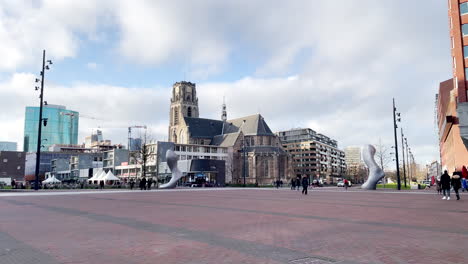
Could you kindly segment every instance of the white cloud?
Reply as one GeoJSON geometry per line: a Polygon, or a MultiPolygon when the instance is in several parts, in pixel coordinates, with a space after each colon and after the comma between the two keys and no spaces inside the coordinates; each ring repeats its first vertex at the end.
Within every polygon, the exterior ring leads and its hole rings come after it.
{"type": "MultiPolygon", "coordinates": [[[[275,130],[309,126],[338,140],[342,146],[376,142],[380,136],[388,144],[392,144],[391,109],[391,98],[396,96],[399,110],[403,115],[403,124],[418,156],[423,160],[438,156],[430,146],[434,145],[433,108],[433,95],[436,91],[438,82],[450,78],[451,73],[446,4],[438,0],[420,1],[327,0],[315,1],[284,1],[273,4],[269,1],[219,1],[215,0],[191,1],[71,1],[57,1],[47,0],[40,2],[6,0],[0,3],[0,52],[4,57],[0,62],[0,73],[5,72],[0,84],[0,96],[6,103],[1,106],[11,111],[0,111],[7,129],[0,131],[0,137],[17,137],[25,105],[38,104],[33,92],[33,75],[18,72],[23,66],[40,60],[41,52],[37,47],[46,48],[52,59],[75,57],[87,41],[107,41],[106,35],[116,34],[110,45],[118,58],[123,58],[130,63],[154,66],[182,65],[190,78],[204,81],[198,85],[201,112],[207,117],[218,118],[223,94],[227,97],[229,116],[233,117],[251,114],[260,110],[275,130]],[[234,81],[211,81],[210,77],[232,68],[248,68],[253,70],[234,81]]],[[[114,121],[116,126],[126,126],[133,122],[149,124],[161,136],[166,133],[169,87],[163,90],[152,87],[132,88],[80,82],[86,80],[75,80],[75,84],[68,87],[53,85],[47,89],[48,102],[61,104],[90,115],[102,115],[105,119],[114,121]]],[[[82,128],[96,126],[95,121],[82,119],[82,128]]],[[[104,66],[96,60],[89,63],[87,67],[104,66]]],[[[108,132],[118,138],[121,132],[116,128],[108,132]]]]}
{"type": "Polygon", "coordinates": [[[91,62],[87,63],[86,67],[91,70],[96,70],[98,68],[98,64],[94,62],[91,62]]]}

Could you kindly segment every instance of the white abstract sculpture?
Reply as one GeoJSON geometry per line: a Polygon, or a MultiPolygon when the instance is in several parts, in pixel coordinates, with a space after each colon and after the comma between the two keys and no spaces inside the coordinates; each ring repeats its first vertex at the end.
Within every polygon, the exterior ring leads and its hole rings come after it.
{"type": "Polygon", "coordinates": [[[166,157],[167,163],[172,173],[172,177],[170,181],[168,183],[160,185],[159,189],[171,189],[176,187],[176,184],[179,179],[183,176],[181,171],[179,170],[177,165],[178,159],[178,157],[173,150],[169,149],[166,153],[166,157]]]}
{"type": "Polygon", "coordinates": [[[384,172],[377,164],[374,159],[374,154],[375,156],[376,151],[375,147],[371,145],[365,145],[363,148],[363,159],[369,170],[369,174],[368,178],[365,183],[361,186],[362,189],[373,190],[375,190],[378,182],[380,180],[385,176],[384,172]]]}

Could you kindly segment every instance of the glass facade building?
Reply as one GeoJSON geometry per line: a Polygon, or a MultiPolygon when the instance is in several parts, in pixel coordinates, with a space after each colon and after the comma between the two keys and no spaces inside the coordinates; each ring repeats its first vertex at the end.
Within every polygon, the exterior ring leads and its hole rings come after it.
{"type": "MultiPolygon", "coordinates": [[[[47,123],[46,127],[42,122],[42,144],[41,151],[48,150],[48,147],[54,144],[77,144],[78,140],[78,135],[79,113],[75,111],[67,110],[64,106],[54,105],[48,105],[43,107],[43,118],[47,118],[47,123]]],[[[38,123],[40,107],[26,107],[25,115],[24,138],[24,152],[37,152],[38,123]]]]}
{"type": "Polygon", "coordinates": [[[17,151],[17,143],[15,142],[0,141],[0,151],[17,151]]]}

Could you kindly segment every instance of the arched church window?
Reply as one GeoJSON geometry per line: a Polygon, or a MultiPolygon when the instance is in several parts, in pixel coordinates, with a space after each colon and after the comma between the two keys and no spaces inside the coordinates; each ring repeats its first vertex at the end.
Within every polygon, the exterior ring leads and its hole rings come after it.
{"type": "Polygon", "coordinates": [[[188,117],[192,117],[192,108],[190,107],[188,107],[187,111],[187,115],[188,117]]]}
{"type": "Polygon", "coordinates": [[[189,94],[186,98],[186,101],[191,101],[191,96],[189,94]]]}
{"type": "Polygon", "coordinates": [[[178,125],[179,119],[179,112],[177,106],[174,110],[174,124],[177,125],[178,125]]]}

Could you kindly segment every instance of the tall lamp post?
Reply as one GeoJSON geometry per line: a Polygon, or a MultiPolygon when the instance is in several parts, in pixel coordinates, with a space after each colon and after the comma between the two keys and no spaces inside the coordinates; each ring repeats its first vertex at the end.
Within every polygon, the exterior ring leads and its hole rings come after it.
{"type": "Polygon", "coordinates": [[[403,129],[401,127],[401,135],[402,149],[402,153],[403,169],[404,182],[405,190],[407,186],[406,181],[407,177],[405,165],[405,152],[404,141],[405,137],[404,139],[403,129]]]}
{"type": "MultiPolygon", "coordinates": [[[[36,157],[35,180],[35,184],[34,189],[38,191],[39,185],[39,178],[40,156],[41,152],[40,154],[42,143],[41,145],[42,139],[41,141],[42,124],[47,125],[47,118],[43,118],[42,116],[43,108],[44,100],[43,102],[44,88],[45,70],[49,70],[49,66],[50,64],[51,66],[52,62],[51,60],[47,60],[47,66],[46,64],[45,55],[46,51],[44,50],[43,49],[42,69],[41,74],[40,72],[41,78],[40,80],[36,78],[36,83],[40,81],[41,82],[40,91],[40,105],[38,125],[38,131],[37,148],[36,157]]],[[[36,86],[36,91],[40,88],[36,86]]]]}
{"type": "Polygon", "coordinates": [[[244,134],[242,142],[243,146],[242,144],[243,160],[243,187],[246,187],[246,157],[245,139],[245,136],[244,134]]]}
{"type": "Polygon", "coordinates": [[[393,100],[393,121],[394,129],[395,153],[395,157],[397,174],[397,178],[398,190],[401,190],[401,182],[399,166],[398,151],[397,127],[397,121],[400,122],[401,120],[400,115],[401,114],[396,112],[395,101],[394,97],[393,100]],[[398,115],[398,120],[397,118],[398,115]]]}

